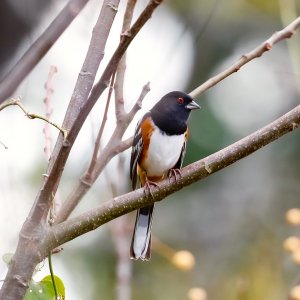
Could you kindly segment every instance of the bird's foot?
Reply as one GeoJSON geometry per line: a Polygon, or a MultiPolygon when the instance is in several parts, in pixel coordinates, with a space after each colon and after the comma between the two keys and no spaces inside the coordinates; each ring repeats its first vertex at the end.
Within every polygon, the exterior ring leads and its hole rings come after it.
{"type": "Polygon", "coordinates": [[[144,187],[145,194],[148,195],[152,195],[150,196],[154,199],[152,188],[154,187],[157,188],[160,186],[157,183],[149,180],[146,180],[144,187]]]}
{"type": "Polygon", "coordinates": [[[179,179],[183,178],[182,177],[182,174],[180,169],[170,169],[168,173],[169,183],[171,183],[172,176],[173,177],[174,177],[175,182],[179,179]],[[178,175],[178,179],[177,177],[178,175]]]}

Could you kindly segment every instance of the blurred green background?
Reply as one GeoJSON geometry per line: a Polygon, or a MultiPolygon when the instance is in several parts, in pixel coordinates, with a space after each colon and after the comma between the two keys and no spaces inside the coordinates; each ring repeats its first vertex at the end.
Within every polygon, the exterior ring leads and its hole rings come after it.
{"type": "MultiPolygon", "coordinates": [[[[151,262],[133,262],[129,260],[128,251],[134,219],[134,214],[100,228],[67,244],[64,250],[53,258],[57,273],[67,284],[67,299],[111,299],[126,300],[126,294],[130,299],[199,300],[240,300],[285,299],[300,271],[299,266],[283,248],[283,242],[289,236],[298,234],[299,228],[286,224],[285,215],[290,208],[299,207],[300,182],[300,131],[296,130],[239,162],[179,192],[158,204],[154,215],[153,234],[158,240],[154,241],[151,262]],[[173,254],[180,250],[188,250],[194,257],[189,270],[184,270],[172,261],[173,254]],[[119,240],[121,254],[115,249],[119,240]],[[121,282],[117,279],[118,265],[121,282]],[[116,297],[119,290],[123,296],[116,297]]],[[[299,31],[288,44],[284,41],[275,46],[273,50],[249,64],[198,99],[203,109],[192,116],[190,122],[190,141],[188,145],[185,165],[209,155],[238,140],[272,121],[299,104],[300,76],[299,65],[300,36],[299,31]]],[[[165,68],[168,69],[177,50],[187,32],[191,37],[192,50],[185,55],[192,56],[191,70],[185,74],[185,56],[181,57],[182,71],[189,80],[183,90],[190,91],[213,75],[225,68],[266,39],[274,32],[281,29],[300,12],[300,1],[268,0],[234,0],[222,1],[177,0],[165,2],[163,9],[173,16],[182,26],[165,59],[165,68]]],[[[87,196],[79,209],[87,209],[111,197],[110,185],[106,180],[119,174],[122,182],[117,189],[118,193],[129,191],[128,170],[129,151],[122,156],[122,169],[117,169],[113,163],[87,196]]],[[[86,166],[89,158],[84,158],[77,166],[68,163],[59,196],[64,199],[86,166]]],[[[34,166],[24,180],[31,187],[27,202],[31,204],[40,183],[40,175],[45,167],[41,145],[41,149],[34,166]]],[[[22,40],[27,38],[39,22],[49,23],[46,12],[49,8],[42,5],[39,18],[34,18],[22,40]]],[[[163,15],[154,15],[153,20],[164,26],[163,15]]],[[[6,252],[16,244],[15,236],[8,246],[0,250],[6,252]]],[[[152,83],[159,86],[160,77],[165,76],[162,71],[152,83]]],[[[28,89],[43,89],[30,81],[28,89]]],[[[127,85],[125,89],[133,88],[127,85]]]]}

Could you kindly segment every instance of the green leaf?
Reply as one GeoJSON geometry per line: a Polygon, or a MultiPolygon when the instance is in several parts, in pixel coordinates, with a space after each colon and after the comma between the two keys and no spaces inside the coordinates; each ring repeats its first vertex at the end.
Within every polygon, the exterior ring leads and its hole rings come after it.
{"type": "Polygon", "coordinates": [[[54,275],[56,287],[58,295],[58,299],[55,299],[55,294],[51,277],[50,275],[49,275],[45,277],[39,282],[32,281],[23,300],[64,300],[65,298],[65,289],[64,285],[62,281],[58,276],[54,275]]]}

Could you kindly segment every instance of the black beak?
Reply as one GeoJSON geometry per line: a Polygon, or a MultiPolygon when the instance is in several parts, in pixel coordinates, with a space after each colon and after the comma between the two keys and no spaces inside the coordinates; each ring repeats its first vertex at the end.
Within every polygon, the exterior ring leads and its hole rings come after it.
{"type": "Polygon", "coordinates": [[[194,101],[191,102],[185,106],[186,108],[190,110],[198,109],[202,108],[194,101]]]}

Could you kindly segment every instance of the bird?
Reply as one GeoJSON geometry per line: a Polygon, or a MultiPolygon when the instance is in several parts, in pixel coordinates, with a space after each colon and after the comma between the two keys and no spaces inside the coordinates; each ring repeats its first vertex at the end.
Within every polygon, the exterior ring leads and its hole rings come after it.
{"type": "MultiPolygon", "coordinates": [[[[189,134],[187,123],[192,110],[201,108],[190,95],[180,91],[172,91],[163,96],[140,120],[136,125],[131,152],[130,167],[130,176],[133,190],[141,186],[152,195],[152,186],[158,186],[158,183],[174,173],[176,181],[176,174],[182,165],[186,150],[186,146],[189,134]]],[[[151,256],[151,237],[152,217],[154,209],[154,204],[152,204],[137,210],[136,219],[130,247],[130,255],[131,259],[149,260],[151,256]]]]}

